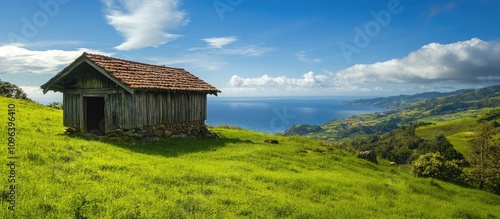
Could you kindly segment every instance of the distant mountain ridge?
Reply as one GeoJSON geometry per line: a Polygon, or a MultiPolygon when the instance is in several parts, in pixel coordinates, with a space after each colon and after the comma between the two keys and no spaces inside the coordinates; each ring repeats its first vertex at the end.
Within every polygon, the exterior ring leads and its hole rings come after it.
{"type": "Polygon", "coordinates": [[[348,104],[363,105],[369,105],[376,106],[381,108],[390,109],[396,109],[408,106],[416,102],[430,99],[458,94],[460,94],[473,89],[462,89],[450,92],[427,92],[411,95],[403,95],[386,97],[382,97],[370,99],[361,99],[348,102],[348,104]]]}

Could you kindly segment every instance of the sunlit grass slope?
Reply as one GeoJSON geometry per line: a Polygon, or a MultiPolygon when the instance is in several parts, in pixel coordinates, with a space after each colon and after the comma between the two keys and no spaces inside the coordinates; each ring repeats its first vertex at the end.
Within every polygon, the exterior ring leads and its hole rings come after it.
{"type": "Polygon", "coordinates": [[[433,139],[437,136],[441,134],[445,135],[447,138],[453,145],[456,150],[464,154],[466,153],[467,149],[468,141],[471,135],[470,128],[471,130],[472,126],[477,124],[477,120],[474,118],[462,118],[449,121],[437,122],[436,124],[424,126],[417,128],[416,133],[419,136],[425,139],[433,139]]]}
{"type": "Polygon", "coordinates": [[[445,135],[448,140],[452,143],[455,149],[464,154],[468,153],[467,152],[468,142],[472,136],[473,132],[471,131],[477,124],[481,122],[481,118],[488,116],[492,112],[499,109],[485,108],[475,110],[471,110],[449,115],[445,117],[446,121],[438,117],[440,116],[430,117],[421,121],[434,123],[435,124],[418,127],[416,131],[417,135],[425,139],[432,139],[441,134],[445,135]]]}
{"type": "Polygon", "coordinates": [[[243,130],[223,128],[211,129],[220,135],[220,140],[200,138],[170,139],[150,144],[111,141],[88,137],[71,137],[63,134],[62,112],[24,101],[0,98],[0,134],[1,138],[0,163],[7,163],[7,103],[16,104],[17,132],[17,185],[16,212],[8,210],[8,166],[2,164],[0,190],[1,195],[0,214],[3,218],[76,218],[489,218],[500,217],[500,196],[435,180],[416,178],[410,175],[404,166],[390,167],[385,161],[378,165],[358,159],[352,154],[321,142],[299,137],[286,137],[269,135],[243,130]],[[280,141],[277,145],[263,143],[268,137],[280,141]]]}

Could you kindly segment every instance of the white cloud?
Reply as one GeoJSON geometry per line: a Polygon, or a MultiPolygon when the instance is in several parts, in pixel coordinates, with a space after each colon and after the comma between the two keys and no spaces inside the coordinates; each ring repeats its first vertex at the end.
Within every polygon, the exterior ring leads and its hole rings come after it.
{"type": "Polygon", "coordinates": [[[116,29],[125,38],[125,42],[115,48],[119,50],[130,50],[148,47],[156,47],[176,39],[180,36],[169,32],[173,29],[186,25],[189,21],[185,12],[178,9],[180,2],[179,0],[150,0],[146,1],[136,0],[103,0],[107,8],[105,12],[108,23],[116,29]]]}
{"type": "Polygon", "coordinates": [[[18,86],[29,96],[27,97],[37,102],[43,104],[48,104],[52,102],[62,102],[62,93],[58,92],[54,92],[50,91],[45,94],[44,95],[42,90],[40,87],[32,86],[18,86]]]}
{"type": "Polygon", "coordinates": [[[101,51],[84,48],[80,48],[72,51],[58,50],[51,50],[39,51],[26,49],[21,44],[12,44],[0,46],[0,74],[54,74],[73,61],[84,52],[104,54],[105,55],[110,55],[109,53],[105,53],[101,51]]]}
{"type": "Polygon", "coordinates": [[[183,68],[190,69],[194,69],[208,71],[214,71],[219,70],[225,65],[229,63],[224,60],[225,56],[232,56],[236,55],[241,56],[258,56],[262,55],[267,52],[273,50],[270,48],[266,48],[249,46],[247,47],[243,47],[232,49],[220,48],[222,49],[200,48],[192,48],[187,51],[190,53],[174,57],[158,57],[148,58],[152,61],[157,64],[166,65],[175,67],[176,66],[183,68]]]}
{"type": "Polygon", "coordinates": [[[164,57],[156,58],[152,58],[156,63],[160,64],[173,65],[183,64],[190,68],[212,71],[221,69],[222,66],[226,64],[225,58],[229,57],[238,56],[253,57],[260,56],[268,52],[273,50],[273,48],[266,47],[262,47],[258,45],[227,46],[239,40],[237,39],[239,38],[230,36],[231,37],[212,37],[203,39],[208,45],[204,47],[194,47],[186,50],[189,54],[182,55],[179,57],[174,57],[168,58],[164,57]]]}
{"type": "MultiPolygon", "coordinates": [[[[447,44],[432,43],[424,46],[418,50],[401,59],[395,59],[366,65],[362,63],[340,71],[335,74],[334,80],[336,85],[349,85],[378,82],[393,83],[428,83],[437,82],[467,84],[481,83],[481,78],[500,74],[500,43],[495,41],[486,42],[476,38],[470,40],[447,44]]],[[[489,77],[494,79],[499,77],[489,77]]]]}
{"type": "Polygon", "coordinates": [[[211,47],[217,48],[221,49],[222,47],[230,44],[237,41],[238,39],[235,37],[212,37],[214,38],[209,38],[201,39],[204,41],[211,47]]]}
{"type": "Polygon", "coordinates": [[[162,65],[173,66],[173,67],[177,66],[183,68],[194,70],[196,69],[201,70],[212,71],[219,70],[222,66],[226,64],[224,61],[222,61],[216,57],[205,54],[191,54],[185,55],[179,57],[165,58],[167,57],[148,58],[158,64],[162,65]]]}
{"type": "Polygon", "coordinates": [[[311,93],[330,94],[378,93],[405,92],[413,93],[418,92],[452,90],[456,87],[465,88],[473,86],[483,86],[500,83],[500,42],[494,41],[483,41],[477,38],[448,44],[430,43],[400,59],[396,59],[370,64],[359,64],[335,73],[325,70],[323,74],[316,75],[311,71],[298,78],[292,78],[285,76],[273,77],[266,74],[259,77],[244,78],[234,74],[228,82],[231,88],[254,88],[263,89],[267,91],[276,90],[280,92],[294,91],[298,90],[311,93]]]}
{"type": "Polygon", "coordinates": [[[264,54],[273,50],[273,48],[262,47],[253,45],[249,46],[243,46],[238,48],[228,49],[223,48],[217,52],[216,53],[224,55],[231,55],[250,56],[260,56],[264,54]]]}
{"type": "Polygon", "coordinates": [[[322,62],[322,60],[317,58],[312,59],[307,57],[307,53],[306,51],[302,51],[298,53],[297,52],[296,56],[299,60],[307,64],[314,64],[322,62]]]}
{"type": "Polygon", "coordinates": [[[285,76],[273,77],[266,75],[260,77],[254,78],[243,78],[234,74],[229,81],[229,85],[233,87],[273,87],[277,86],[298,87],[307,87],[311,88],[316,87],[326,87],[331,86],[330,81],[327,76],[323,75],[316,75],[312,72],[307,72],[309,73],[304,74],[302,78],[289,78],[285,76]]]}
{"type": "Polygon", "coordinates": [[[232,86],[219,88],[222,90],[221,96],[233,96],[238,97],[249,96],[253,97],[262,96],[316,96],[339,95],[347,95],[351,96],[356,95],[372,95],[375,89],[371,88],[355,86],[337,87],[310,87],[290,86],[282,87],[284,86],[256,87],[258,86],[250,87],[233,87],[232,86]]]}
{"type": "Polygon", "coordinates": [[[249,45],[239,46],[230,48],[224,47],[238,41],[238,38],[233,36],[229,37],[216,37],[201,39],[209,45],[206,47],[201,47],[191,48],[186,51],[209,51],[205,53],[211,54],[222,55],[229,55],[250,56],[260,56],[264,54],[273,50],[273,48],[258,46],[260,45],[249,45]]]}

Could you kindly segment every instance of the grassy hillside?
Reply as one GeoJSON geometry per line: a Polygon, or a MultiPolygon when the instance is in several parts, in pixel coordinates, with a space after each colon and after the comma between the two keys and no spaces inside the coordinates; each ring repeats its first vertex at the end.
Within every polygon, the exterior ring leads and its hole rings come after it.
{"type": "Polygon", "coordinates": [[[200,138],[170,139],[150,144],[111,141],[89,136],[71,137],[63,134],[62,111],[40,106],[30,102],[0,97],[0,133],[1,137],[0,163],[8,163],[7,136],[8,121],[7,104],[12,102],[16,107],[16,156],[16,211],[9,211],[9,166],[4,165],[0,170],[2,177],[0,185],[0,215],[8,218],[70,218],[281,218],[500,218],[500,197],[494,194],[466,188],[436,180],[416,178],[409,174],[405,166],[390,167],[386,161],[379,165],[355,158],[353,154],[322,142],[300,137],[273,136],[244,130],[221,128],[212,129],[222,137],[218,140],[200,138]],[[278,139],[281,144],[275,145],[263,143],[266,138],[278,139]]]}

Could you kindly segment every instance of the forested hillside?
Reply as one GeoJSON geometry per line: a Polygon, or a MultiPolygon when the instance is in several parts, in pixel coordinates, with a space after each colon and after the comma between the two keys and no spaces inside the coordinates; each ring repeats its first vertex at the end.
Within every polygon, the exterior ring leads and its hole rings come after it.
{"type": "Polygon", "coordinates": [[[472,118],[478,115],[483,114],[496,107],[500,106],[500,86],[490,86],[482,89],[460,90],[447,95],[415,102],[417,100],[428,96],[439,95],[434,93],[425,93],[420,95],[392,97],[375,99],[372,101],[363,100],[355,103],[363,103],[389,107],[401,106],[401,108],[390,109],[384,112],[362,115],[340,120],[334,120],[319,126],[306,125],[304,129],[301,124],[293,126],[284,132],[285,135],[302,135],[318,139],[335,141],[370,135],[387,133],[397,129],[401,126],[410,123],[414,123],[418,121],[435,122],[464,118],[472,118]],[[394,104],[399,101],[402,104],[394,104]]]}

